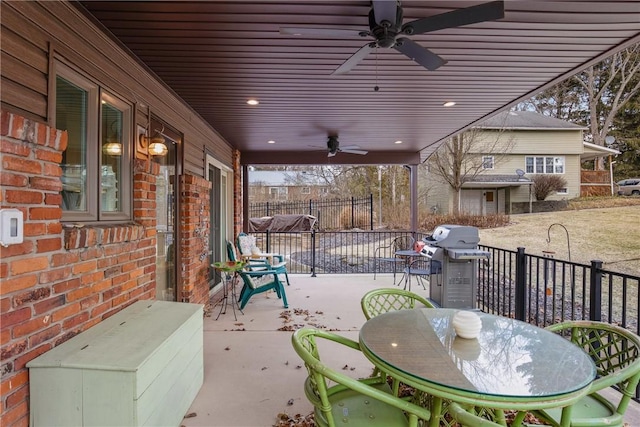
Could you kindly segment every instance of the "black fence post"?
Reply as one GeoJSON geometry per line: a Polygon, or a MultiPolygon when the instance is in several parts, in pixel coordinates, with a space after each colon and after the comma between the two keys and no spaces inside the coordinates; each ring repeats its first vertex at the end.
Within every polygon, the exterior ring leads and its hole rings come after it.
{"type": "Polygon", "coordinates": [[[266,216],[270,216],[269,213],[269,203],[267,200],[266,205],[266,216]]]}
{"type": "Polygon", "coordinates": [[[269,253],[271,252],[270,243],[270,231],[268,230],[266,230],[266,249],[265,249],[267,253],[269,253]]]}
{"type": "Polygon", "coordinates": [[[369,201],[370,221],[370,230],[373,230],[374,228],[374,219],[373,200],[373,195],[374,194],[370,193],[369,201]]]}
{"type": "Polygon", "coordinates": [[[316,255],[316,243],[315,245],[316,237],[316,232],[315,230],[311,230],[311,252],[312,250],[311,257],[311,273],[312,271],[311,277],[316,277],[315,265],[316,255]]]}
{"type": "Polygon", "coordinates": [[[355,199],[352,195],[351,200],[351,227],[352,229],[355,228],[355,199]]]}
{"type": "Polygon", "coordinates": [[[591,260],[590,279],[590,297],[589,320],[597,321],[601,321],[602,312],[602,306],[601,302],[602,294],[602,261],[598,260],[591,260]]]}
{"type": "Polygon", "coordinates": [[[516,267],[515,290],[515,318],[518,320],[525,321],[526,303],[526,264],[525,247],[518,247],[516,255],[516,267]]]}

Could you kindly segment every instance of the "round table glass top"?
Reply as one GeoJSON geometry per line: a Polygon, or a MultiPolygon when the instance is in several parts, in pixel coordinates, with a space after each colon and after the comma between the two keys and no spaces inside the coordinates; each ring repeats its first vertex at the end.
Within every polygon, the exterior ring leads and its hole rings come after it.
{"type": "Polygon", "coordinates": [[[594,363],[586,353],[567,340],[553,333],[527,323],[508,318],[477,312],[482,321],[482,328],[477,339],[466,339],[456,336],[452,323],[453,316],[459,310],[449,309],[417,309],[394,311],[379,315],[367,321],[360,330],[360,342],[373,357],[418,380],[462,391],[487,395],[524,398],[562,395],[582,389],[592,382],[596,374],[594,363]]]}

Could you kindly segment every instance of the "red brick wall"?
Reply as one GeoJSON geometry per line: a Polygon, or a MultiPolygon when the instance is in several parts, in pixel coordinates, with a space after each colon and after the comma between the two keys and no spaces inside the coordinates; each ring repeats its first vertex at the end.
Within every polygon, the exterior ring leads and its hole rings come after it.
{"type": "Polygon", "coordinates": [[[242,170],[240,162],[240,152],[234,149],[233,154],[233,191],[234,196],[233,209],[233,220],[234,236],[237,236],[243,229],[243,221],[242,174],[242,170]]]}
{"type": "Polygon", "coordinates": [[[158,165],[146,160],[136,160],[134,167],[134,222],[129,224],[90,226],[64,226],[61,222],[61,169],[59,165],[67,142],[67,133],[2,110],[0,133],[1,168],[0,173],[0,203],[3,208],[19,208],[24,214],[24,243],[0,248],[0,325],[1,401],[0,426],[28,426],[28,370],[24,367],[27,362],[110,316],[138,299],[152,299],[155,294],[155,177],[159,171],[158,165]]]}
{"type": "Polygon", "coordinates": [[[210,221],[210,193],[211,183],[203,178],[187,175],[181,176],[180,189],[181,205],[180,238],[182,265],[181,273],[182,295],[181,301],[188,302],[206,304],[209,299],[208,275],[209,261],[208,256],[210,221]]]}

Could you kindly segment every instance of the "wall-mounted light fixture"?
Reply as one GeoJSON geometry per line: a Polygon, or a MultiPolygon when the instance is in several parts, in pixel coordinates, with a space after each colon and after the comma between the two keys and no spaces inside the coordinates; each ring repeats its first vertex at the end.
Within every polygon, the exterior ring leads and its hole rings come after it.
{"type": "Polygon", "coordinates": [[[165,143],[165,139],[162,133],[164,131],[164,127],[161,131],[156,130],[152,137],[148,137],[147,129],[142,129],[142,132],[139,128],[139,143],[140,141],[139,151],[143,152],[151,156],[163,156],[168,153],[168,149],[165,143]]]}

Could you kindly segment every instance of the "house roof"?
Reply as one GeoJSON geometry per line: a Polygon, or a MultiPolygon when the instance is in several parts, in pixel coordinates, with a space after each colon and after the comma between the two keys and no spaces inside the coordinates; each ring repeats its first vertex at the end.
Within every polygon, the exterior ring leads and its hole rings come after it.
{"type": "Polygon", "coordinates": [[[463,188],[478,187],[486,188],[530,185],[533,183],[530,179],[522,177],[516,174],[488,174],[484,173],[476,176],[473,179],[466,182],[462,185],[463,188]]]}
{"type": "Polygon", "coordinates": [[[545,130],[583,130],[587,129],[586,127],[535,112],[527,111],[504,111],[482,122],[478,127],[488,129],[521,129],[526,130],[530,129],[545,130]]]}
{"type": "MultiPolygon", "coordinates": [[[[357,145],[370,152],[366,156],[342,153],[330,158],[330,163],[413,164],[427,158],[443,141],[520,102],[619,51],[640,41],[640,1],[504,1],[504,18],[434,30],[407,37],[448,62],[431,72],[392,48],[376,48],[346,74],[331,74],[373,38],[358,35],[368,29],[371,0],[296,0],[248,1],[82,1],[75,4],[111,33],[233,146],[242,152],[242,164],[327,164],[327,134],[338,134],[342,145],[357,145]],[[248,98],[259,99],[259,106],[247,106],[248,98]],[[457,101],[455,107],[443,108],[444,101],[457,101]]],[[[486,0],[403,0],[404,23],[483,4],[486,0]]],[[[443,23],[446,19],[432,18],[432,22],[443,23]]]]}
{"type": "Polygon", "coordinates": [[[595,158],[600,157],[612,155],[617,155],[622,153],[615,149],[610,148],[601,146],[591,143],[587,142],[583,142],[584,152],[580,155],[581,161],[592,160],[595,158]]]}

